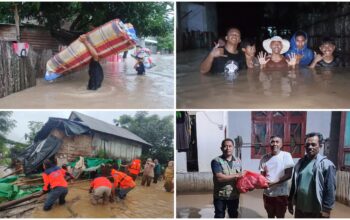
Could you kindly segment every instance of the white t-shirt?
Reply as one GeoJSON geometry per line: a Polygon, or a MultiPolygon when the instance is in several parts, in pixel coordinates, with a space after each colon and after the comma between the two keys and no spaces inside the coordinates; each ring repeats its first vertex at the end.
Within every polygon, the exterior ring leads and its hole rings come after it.
{"type": "MultiPolygon", "coordinates": [[[[277,182],[281,179],[280,178],[284,176],[284,170],[288,168],[294,167],[294,162],[290,153],[284,151],[280,151],[280,153],[276,155],[268,154],[264,155],[260,162],[259,169],[262,172],[266,172],[266,178],[271,182],[277,182]]],[[[285,181],[285,182],[278,184],[272,186],[264,190],[264,194],[271,197],[282,196],[287,195],[289,194],[288,189],[288,181],[285,181]]]]}

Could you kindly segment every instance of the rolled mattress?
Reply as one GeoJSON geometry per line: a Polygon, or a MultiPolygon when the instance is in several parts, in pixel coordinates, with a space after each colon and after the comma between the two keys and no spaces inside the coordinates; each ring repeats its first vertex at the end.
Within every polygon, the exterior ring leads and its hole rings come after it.
{"type": "MultiPolygon", "coordinates": [[[[104,58],[117,53],[132,49],[136,44],[136,39],[137,39],[135,31],[131,24],[123,24],[119,19],[115,19],[91,31],[86,34],[87,40],[96,50],[99,58],[104,58]]],[[[47,62],[45,78],[47,80],[52,80],[59,77],[64,73],[75,68],[88,64],[92,58],[92,57],[85,45],[77,39],[66,48],[55,55],[47,62]]]]}

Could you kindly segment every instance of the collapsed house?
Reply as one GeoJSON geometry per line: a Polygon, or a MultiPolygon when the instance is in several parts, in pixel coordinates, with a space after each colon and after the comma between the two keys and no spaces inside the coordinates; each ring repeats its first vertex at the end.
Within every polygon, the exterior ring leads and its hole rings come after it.
{"type": "Polygon", "coordinates": [[[135,134],[125,129],[77,112],[72,112],[69,119],[57,118],[50,118],[34,138],[34,143],[26,148],[25,151],[17,158],[22,162],[25,174],[30,174],[41,168],[42,163],[46,159],[52,159],[56,161],[59,166],[65,163],[73,161],[78,157],[94,157],[99,156],[130,161],[134,158],[141,156],[143,147],[152,147],[150,144],[135,134]]]}

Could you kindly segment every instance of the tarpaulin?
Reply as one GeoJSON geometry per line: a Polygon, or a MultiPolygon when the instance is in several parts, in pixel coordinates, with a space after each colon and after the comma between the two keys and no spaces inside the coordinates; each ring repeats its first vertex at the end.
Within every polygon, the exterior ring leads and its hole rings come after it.
{"type": "Polygon", "coordinates": [[[31,151],[32,152],[26,151],[27,156],[23,159],[24,171],[25,174],[29,174],[33,172],[42,165],[44,160],[48,159],[54,155],[59,149],[63,141],[54,136],[50,135],[45,139],[39,142],[37,142],[28,147],[31,151]]]}
{"type": "Polygon", "coordinates": [[[71,121],[67,119],[58,118],[54,118],[50,117],[49,120],[42,128],[37,134],[34,139],[34,143],[35,142],[45,139],[51,132],[54,128],[58,128],[59,130],[63,131],[66,136],[71,136],[89,133],[91,129],[87,126],[79,122],[73,121],[71,121]]]}
{"type": "Polygon", "coordinates": [[[34,193],[42,190],[42,186],[28,187],[25,189],[21,189],[19,186],[10,184],[8,183],[0,183],[0,203],[2,202],[14,200],[34,193]]]}

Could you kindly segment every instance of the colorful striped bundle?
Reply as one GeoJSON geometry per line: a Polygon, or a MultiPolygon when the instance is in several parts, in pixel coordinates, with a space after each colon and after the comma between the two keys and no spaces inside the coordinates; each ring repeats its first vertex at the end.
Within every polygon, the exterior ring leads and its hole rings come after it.
{"type": "MultiPolygon", "coordinates": [[[[134,28],[131,24],[123,24],[119,19],[115,19],[91,31],[86,34],[87,40],[96,50],[99,58],[104,58],[117,53],[132,49],[136,44],[136,36],[134,28]]],[[[85,45],[77,39],[72,43],[65,49],[61,51],[49,60],[46,65],[46,69],[45,80],[52,80],[58,77],[63,73],[73,69],[89,63],[92,57],[85,45]]]]}

